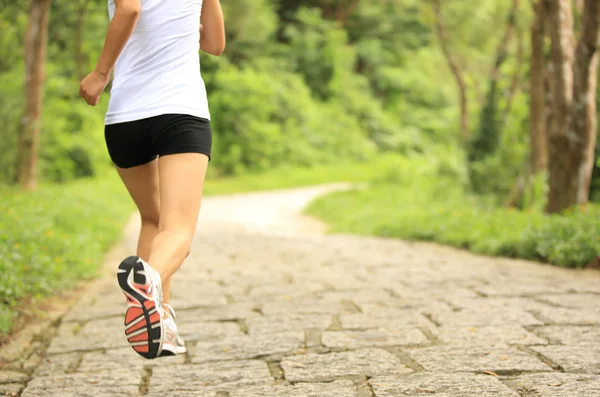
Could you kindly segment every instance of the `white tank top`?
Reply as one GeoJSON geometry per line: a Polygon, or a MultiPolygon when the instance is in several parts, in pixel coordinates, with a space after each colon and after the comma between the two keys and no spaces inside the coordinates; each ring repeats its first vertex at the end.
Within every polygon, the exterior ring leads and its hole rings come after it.
{"type": "MultiPolygon", "coordinates": [[[[170,113],[185,114],[210,119],[205,85],[200,73],[199,52],[199,31],[202,0],[141,0],[142,10],[133,33],[117,61],[114,70],[114,77],[105,124],[122,123],[170,113]]],[[[116,8],[113,0],[108,0],[109,16],[112,21],[116,8]]]]}

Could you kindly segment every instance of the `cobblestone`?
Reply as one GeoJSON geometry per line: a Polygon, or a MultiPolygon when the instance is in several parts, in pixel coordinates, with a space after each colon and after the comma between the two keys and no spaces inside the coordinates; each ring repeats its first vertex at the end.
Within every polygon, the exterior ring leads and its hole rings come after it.
{"type": "MultiPolygon", "coordinates": [[[[569,270],[522,261],[482,257],[436,245],[343,235],[323,235],[324,225],[299,214],[302,207],[316,196],[336,188],[327,186],[288,191],[209,198],[203,202],[198,231],[191,254],[173,280],[173,304],[178,314],[178,326],[187,343],[188,354],[165,359],[144,360],[127,345],[123,332],[122,317],[126,304],[114,278],[114,260],[106,266],[111,276],[94,283],[52,333],[42,335],[30,346],[42,346],[41,340],[50,342],[43,356],[25,348],[21,356],[0,368],[0,394],[23,392],[20,397],[112,397],[116,396],[239,397],[383,397],[435,395],[441,397],[555,397],[600,395],[600,309],[596,303],[600,288],[600,275],[596,272],[569,270]],[[38,365],[31,377],[28,370],[38,365]]],[[[134,252],[138,220],[128,226],[123,251],[134,252]]],[[[0,357],[12,357],[8,351],[0,352],[0,357]]]]}
{"type": "Polygon", "coordinates": [[[595,396],[600,395],[600,376],[579,375],[564,373],[541,373],[539,374],[528,374],[519,376],[507,382],[506,383],[525,396],[549,396],[572,397],[595,396]]]}
{"type": "Polygon", "coordinates": [[[519,397],[519,394],[501,383],[497,378],[488,375],[464,374],[438,374],[434,375],[421,373],[408,376],[402,378],[386,376],[381,377],[379,376],[373,378],[369,381],[376,397],[394,397],[398,396],[419,397],[430,394],[439,397],[519,397]]]}
{"type": "Polygon", "coordinates": [[[378,374],[401,374],[413,372],[408,367],[404,366],[398,358],[384,350],[372,349],[365,349],[349,352],[322,354],[310,354],[288,358],[281,362],[286,379],[292,382],[308,382],[325,381],[345,377],[357,377],[374,376],[378,374]]]}

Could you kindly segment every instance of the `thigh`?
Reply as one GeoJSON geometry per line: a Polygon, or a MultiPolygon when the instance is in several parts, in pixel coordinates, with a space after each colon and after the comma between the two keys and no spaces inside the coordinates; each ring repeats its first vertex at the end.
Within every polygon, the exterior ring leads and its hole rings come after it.
{"type": "Polygon", "coordinates": [[[158,164],[160,179],[160,230],[183,229],[191,234],[195,232],[199,212],[203,186],[209,159],[206,155],[198,153],[179,153],[158,158],[158,164]]]}
{"type": "Polygon", "coordinates": [[[158,164],[158,160],[154,160],[150,162],[139,166],[128,168],[121,168],[117,167],[117,171],[135,203],[139,211],[143,221],[148,221],[159,224],[160,208],[159,175],[158,164]]]}

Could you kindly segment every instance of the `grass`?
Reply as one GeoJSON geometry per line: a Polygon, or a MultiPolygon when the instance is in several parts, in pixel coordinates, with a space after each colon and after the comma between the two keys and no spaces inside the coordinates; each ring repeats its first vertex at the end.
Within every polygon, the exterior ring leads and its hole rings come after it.
{"type": "Polygon", "coordinates": [[[205,184],[204,191],[205,195],[227,194],[245,192],[292,188],[334,182],[362,182],[374,179],[383,167],[387,166],[395,156],[383,155],[372,161],[361,163],[344,163],[301,168],[295,167],[282,167],[268,172],[246,174],[238,177],[216,178],[209,175],[205,184]]]}
{"type": "Polygon", "coordinates": [[[17,305],[25,298],[39,299],[59,290],[71,288],[75,281],[94,277],[108,247],[120,237],[125,223],[133,208],[128,196],[115,175],[107,178],[79,181],[63,185],[42,185],[34,192],[23,192],[14,188],[0,187],[0,285],[0,335],[9,332],[16,314],[17,305]]]}
{"type": "Polygon", "coordinates": [[[483,254],[536,260],[566,267],[584,267],[597,257],[600,251],[600,207],[593,205],[575,208],[562,214],[549,216],[538,211],[519,211],[514,209],[489,207],[474,197],[467,195],[454,178],[439,174],[437,165],[429,164],[430,158],[413,161],[402,161],[395,167],[385,171],[365,189],[339,192],[318,199],[309,206],[307,212],[327,222],[334,232],[339,232],[399,238],[418,241],[431,241],[466,249],[483,254]]]}

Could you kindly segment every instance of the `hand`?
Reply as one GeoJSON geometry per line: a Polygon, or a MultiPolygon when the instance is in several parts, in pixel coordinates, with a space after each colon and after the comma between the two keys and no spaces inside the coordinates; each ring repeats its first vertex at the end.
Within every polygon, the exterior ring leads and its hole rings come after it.
{"type": "Polygon", "coordinates": [[[98,104],[101,94],[108,84],[110,80],[110,75],[105,75],[97,71],[93,71],[84,78],[80,84],[80,89],[79,94],[89,105],[94,106],[98,104]]]}

